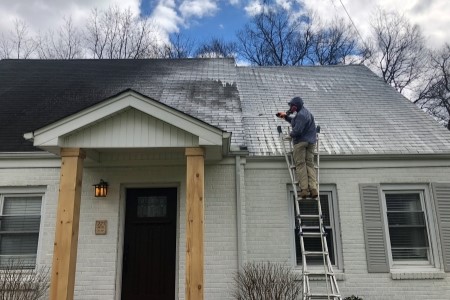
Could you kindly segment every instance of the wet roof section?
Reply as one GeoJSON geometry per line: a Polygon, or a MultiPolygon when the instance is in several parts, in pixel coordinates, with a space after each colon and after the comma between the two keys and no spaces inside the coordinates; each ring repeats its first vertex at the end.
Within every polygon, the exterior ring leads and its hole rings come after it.
{"type": "Polygon", "coordinates": [[[89,107],[121,92],[130,89],[158,101],[228,132],[232,132],[232,143],[239,145],[244,144],[243,129],[239,95],[236,83],[236,71],[234,59],[182,59],[180,60],[6,60],[0,61],[0,123],[0,152],[37,150],[29,142],[24,140],[23,134],[40,128],[89,107]]]}

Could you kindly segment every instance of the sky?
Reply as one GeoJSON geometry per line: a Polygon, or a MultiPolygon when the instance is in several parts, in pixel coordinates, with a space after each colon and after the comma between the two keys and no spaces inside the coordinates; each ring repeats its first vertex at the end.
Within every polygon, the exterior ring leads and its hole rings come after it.
{"type": "MultiPolygon", "coordinates": [[[[112,5],[116,5],[122,8],[129,8],[138,16],[151,18],[159,27],[162,33],[162,39],[166,39],[169,34],[178,32],[196,41],[208,40],[212,37],[218,37],[227,40],[234,38],[236,31],[242,27],[256,13],[261,9],[260,0],[114,0],[0,0],[0,34],[12,29],[13,20],[18,19],[25,21],[29,26],[30,30],[36,32],[43,32],[61,25],[64,17],[71,17],[75,24],[83,26],[93,8],[105,9],[112,5]]],[[[343,6],[344,5],[357,28],[364,38],[369,33],[371,16],[377,7],[388,9],[394,9],[403,14],[414,24],[420,25],[430,46],[436,48],[450,42],[450,0],[295,0],[273,0],[278,4],[291,9],[300,6],[316,11],[322,20],[327,21],[337,16],[349,20],[343,6]]]]}

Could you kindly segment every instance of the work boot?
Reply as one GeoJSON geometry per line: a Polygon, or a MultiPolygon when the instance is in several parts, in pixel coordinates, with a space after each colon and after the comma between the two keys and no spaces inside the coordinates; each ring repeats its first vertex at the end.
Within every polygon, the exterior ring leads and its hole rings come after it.
{"type": "Polygon", "coordinates": [[[297,194],[298,197],[304,199],[306,199],[309,195],[309,191],[306,189],[302,189],[304,190],[300,190],[297,194]]]}
{"type": "Polygon", "coordinates": [[[317,189],[311,189],[310,192],[311,198],[316,198],[318,197],[318,193],[317,189]]]}

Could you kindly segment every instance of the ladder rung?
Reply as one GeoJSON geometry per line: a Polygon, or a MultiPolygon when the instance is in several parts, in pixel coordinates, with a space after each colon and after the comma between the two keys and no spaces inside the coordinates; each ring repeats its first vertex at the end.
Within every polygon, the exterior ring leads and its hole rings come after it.
{"type": "Polygon", "coordinates": [[[325,235],[327,235],[319,232],[301,232],[301,235],[305,237],[320,237],[325,235]]]}
{"type": "Polygon", "coordinates": [[[333,276],[335,274],[323,271],[308,271],[303,274],[307,275],[311,275],[315,276],[313,275],[325,276],[325,275],[329,276],[333,276]]]}
{"type": "Polygon", "coordinates": [[[318,215],[300,215],[299,217],[302,219],[312,219],[321,217],[321,216],[317,214],[318,215]]]}
{"type": "Polygon", "coordinates": [[[299,201],[306,200],[313,200],[317,201],[319,198],[319,196],[315,198],[312,198],[308,196],[308,197],[305,198],[297,197],[299,201]]]}
{"type": "Polygon", "coordinates": [[[290,165],[290,169],[296,169],[296,166],[294,165],[290,165]]]}
{"type": "Polygon", "coordinates": [[[324,251],[305,251],[304,254],[308,256],[322,256],[326,254],[328,254],[328,252],[324,251]]]}
{"type": "MultiPolygon", "coordinates": [[[[322,299],[325,297],[331,297],[338,298],[341,296],[338,294],[330,294],[315,293],[313,294],[309,294],[306,296],[310,298],[308,299],[322,299]]],[[[324,298],[326,299],[328,299],[328,298],[324,298]]]]}

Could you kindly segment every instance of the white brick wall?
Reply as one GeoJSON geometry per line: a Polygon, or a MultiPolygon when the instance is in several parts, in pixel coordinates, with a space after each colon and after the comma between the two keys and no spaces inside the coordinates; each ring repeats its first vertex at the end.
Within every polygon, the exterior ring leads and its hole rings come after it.
{"type": "MultiPolygon", "coordinates": [[[[450,167],[401,167],[391,168],[376,166],[366,169],[351,169],[321,168],[321,184],[336,184],[339,203],[339,214],[343,248],[344,270],[344,280],[338,282],[343,296],[358,295],[366,299],[449,299],[450,291],[450,275],[446,273],[442,279],[393,280],[390,273],[379,274],[367,272],[367,268],[359,190],[359,183],[413,183],[450,182],[450,167]]],[[[248,261],[257,261],[266,260],[291,263],[294,256],[291,242],[292,236],[289,220],[289,203],[287,199],[286,186],[289,180],[287,171],[280,169],[281,165],[274,163],[259,164],[251,162],[246,169],[246,185],[247,221],[248,261]]],[[[345,167],[345,162],[340,165],[345,167]]]]}
{"type": "MultiPolygon", "coordinates": [[[[131,168],[84,168],[78,246],[78,253],[75,289],[75,299],[84,300],[105,300],[116,299],[116,284],[121,284],[117,260],[121,259],[120,254],[123,214],[121,202],[121,185],[159,186],[169,184],[179,186],[177,237],[177,293],[180,299],[184,299],[185,279],[184,269],[185,253],[185,166],[162,166],[131,168]],[[101,178],[110,183],[108,198],[93,198],[93,185],[101,178]],[[95,220],[108,220],[108,235],[95,235],[94,228],[95,220]]],[[[205,299],[230,299],[232,276],[237,269],[236,214],[234,164],[229,165],[205,166],[205,299]]],[[[40,238],[39,263],[51,266],[54,236],[54,229],[59,185],[59,168],[49,168],[47,169],[0,169],[0,186],[46,185],[47,191],[43,205],[42,229],[40,238]]]]}
{"type": "MultiPolygon", "coordinates": [[[[83,182],[75,298],[79,300],[111,300],[116,299],[116,287],[120,287],[120,267],[123,224],[123,201],[120,187],[138,184],[154,186],[172,184],[179,186],[177,237],[177,299],[184,299],[185,223],[185,165],[172,166],[112,167],[107,168],[85,167],[83,182]],[[101,178],[110,183],[109,197],[101,199],[92,197],[92,185],[101,178]],[[108,220],[108,234],[104,236],[95,236],[94,231],[95,220],[108,220]]],[[[450,277],[446,273],[444,279],[393,280],[390,274],[367,273],[359,188],[359,183],[425,183],[437,181],[450,182],[450,167],[402,167],[388,168],[381,166],[364,169],[340,169],[335,166],[327,168],[325,163],[321,171],[321,183],[336,184],[342,236],[345,279],[338,282],[344,297],[353,294],[362,296],[365,300],[376,299],[447,299],[450,292],[450,277]]],[[[287,187],[289,178],[283,162],[271,163],[259,163],[251,162],[243,167],[241,178],[242,210],[245,214],[242,219],[243,247],[243,258],[247,261],[273,261],[293,264],[292,232],[287,187]]],[[[205,165],[205,300],[232,299],[233,276],[237,269],[237,250],[235,182],[235,168],[233,164],[205,165]]],[[[48,186],[44,200],[42,226],[38,257],[39,263],[51,265],[53,246],[56,206],[58,194],[59,168],[22,169],[0,169],[0,186],[48,186]]]]}

